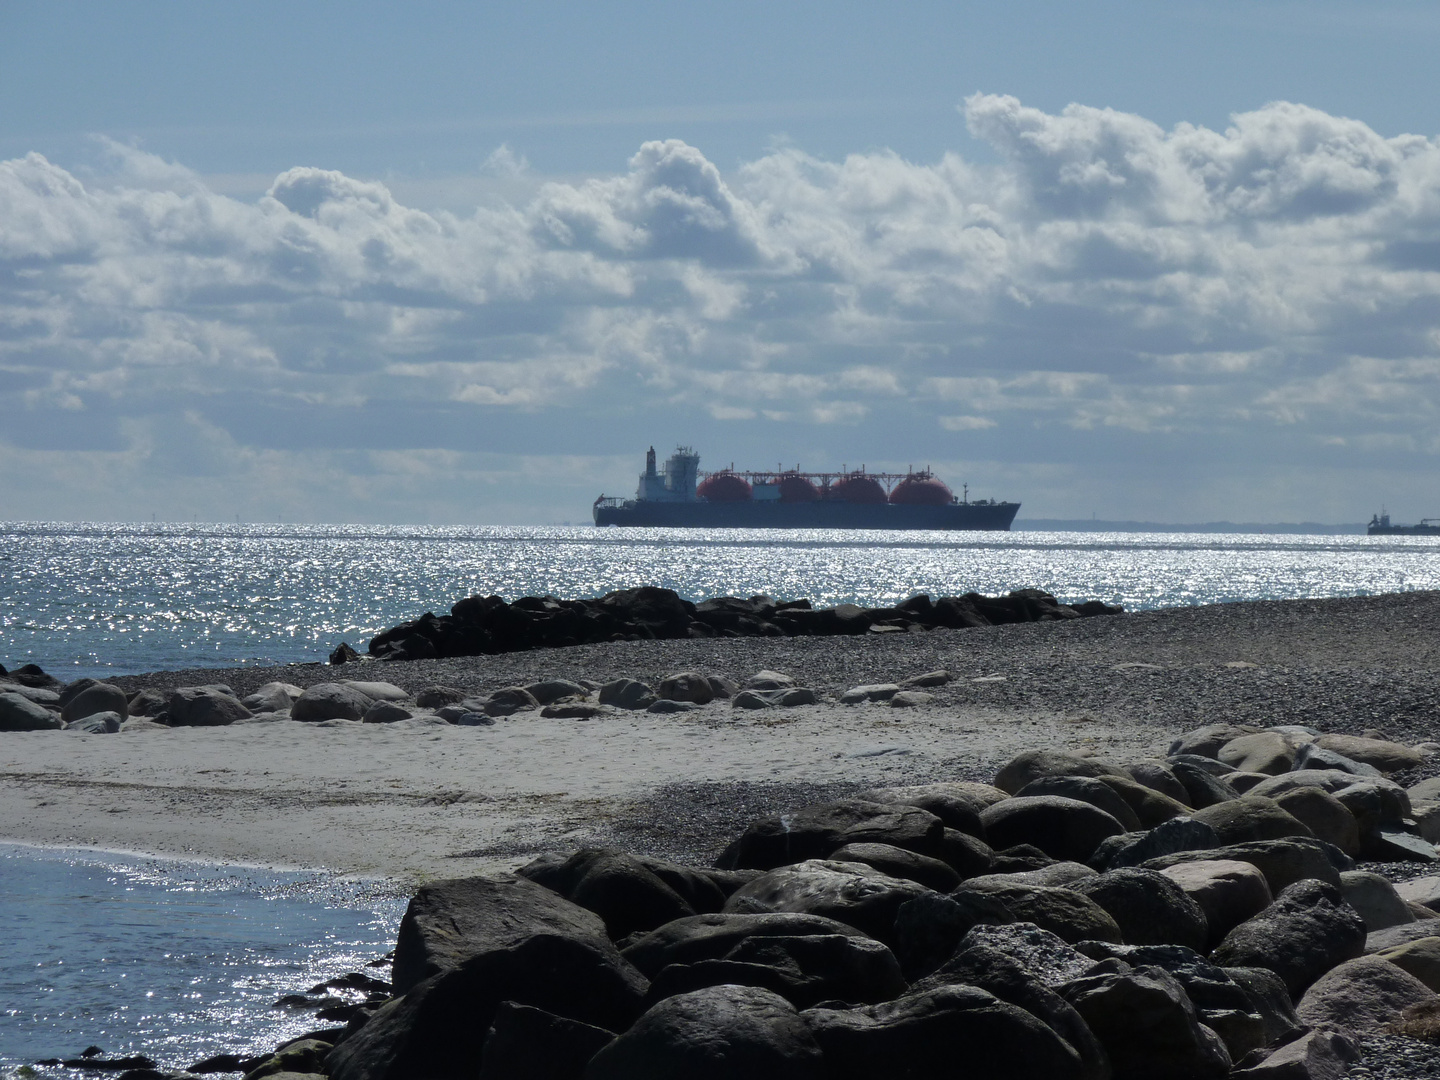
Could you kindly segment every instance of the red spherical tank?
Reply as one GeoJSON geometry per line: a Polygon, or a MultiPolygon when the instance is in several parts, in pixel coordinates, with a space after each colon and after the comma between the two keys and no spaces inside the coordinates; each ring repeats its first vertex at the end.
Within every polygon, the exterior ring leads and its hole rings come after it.
{"type": "Polygon", "coordinates": [[[892,504],[903,505],[949,505],[953,500],[953,493],[943,482],[932,476],[921,474],[908,476],[897,485],[890,494],[889,500],[892,504]]]}
{"type": "Polygon", "coordinates": [[[820,497],[820,492],[816,485],[803,476],[796,474],[787,474],[780,477],[778,483],[780,501],[789,503],[810,502],[817,501],[820,497]]]}
{"type": "Polygon", "coordinates": [[[873,478],[861,473],[851,473],[830,486],[830,498],[857,504],[883,504],[888,500],[882,484],[873,478]]]}
{"type": "Polygon", "coordinates": [[[700,484],[696,491],[697,496],[713,503],[746,501],[752,498],[751,486],[740,476],[727,472],[720,472],[711,475],[700,484]]]}

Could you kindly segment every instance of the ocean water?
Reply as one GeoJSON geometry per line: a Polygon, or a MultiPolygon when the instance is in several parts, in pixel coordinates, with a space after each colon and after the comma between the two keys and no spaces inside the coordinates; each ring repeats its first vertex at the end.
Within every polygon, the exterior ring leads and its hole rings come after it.
{"type": "Polygon", "coordinates": [[[944,533],[860,531],[658,530],[575,527],[466,529],[411,527],[256,525],[129,525],[0,523],[0,664],[35,662],[64,679],[190,667],[257,665],[323,660],[342,638],[361,649],[373,633],[426,611],[445,612],[456,599],[473,593],[588,597],[639,584],[670,587],[691,600],[728,594],[881,605],[921,592],[940,595],[1041,587],[1068,601],[1101,599],[1133,610],[1251,599],[1344,596],[1440,587],[1440,538],[1340,536],[1054,532],[944,533]]]}
{"type": "Polygon", "coordinates": [[[298,873],[275,873],[158,861],[96,852],[46,850],[0,843],[0,925],[5,928],[5,961],[0,966],[0,1075],[11,1077],[19,1067],[51,1057],[75,1057],[94,1044],[109,1058],[145,1053],[166,1068],[178,1069],[216,1053],[258,1054],[306,1031],[327,1025],[305,1012],[273,1006],[276,998],[356,970],[386,979],[389,972],[364,966],[392,949],[404,903],[379,888],[298,873]]]}

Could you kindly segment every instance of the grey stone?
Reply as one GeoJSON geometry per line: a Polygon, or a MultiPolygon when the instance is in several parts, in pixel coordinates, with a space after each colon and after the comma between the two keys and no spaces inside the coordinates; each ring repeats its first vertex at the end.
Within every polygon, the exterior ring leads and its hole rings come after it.
{"type": "Polygon", "coordinates": [[[372,700],[353,685],[342,683],[319,683],[308,687],[294,703],[291,709],[291,720],[306,722],[320,722],[338,719],[360,721],[372,700]]]}
{"type": "Polygon", "coordinates": [[[694,711],[703,707],[692,701],[675,700],[662,697],[654,702],[645,710],[650,713],[661,714],[670,714],[694,711]]]}
{"type": "Polygon", "coordinates": [[[1308,989],[1297,1005],[1297,1014],[1303,1022],[1317,1028],[1336,1030],[1353,1037],[1377,1033],[1408,1007],[1436,1000],[1436,993],[1415,977],[1389,961],[1379,956],[1362,956],[1337,965],[1319,977],[1308,989]]]}
{"type": "Polygon", "coordinates": [[[901,680],[901,686],[908,688],[931,688],[946,685],[951,681],[953,675],[947,670],[941,669],[911,676],[901,680]]]}
{"type": "Polygon", "coordinates": [[[166,710],[169,725],[173,727],[198,727],[225,726],[254,715],[238,699],[211,687],[183,687],[172,691],[168,698],[166,710]]]}
{"type": "Polygon", "coordinates": [[[591,720],[613,711],[612,707],[592,704],[586,702],[563,701],[543,706],[540,711],[540,715],[545,718],[581,720],[591,720]]]}
{"type": "Polygon", "coordinates": [[[353,687],[372,701],[384,700],[401,702],[409,700],[409,695],[405,690],[391,683],[382,681],[343,680],[341,684],[353,687]]]}
{"type": "Polygon", "coordinates": [[[63,704],[60,717],[67,723],[101,712],[112,712],[123,716],[128,715],[128,699],[122,690],[110,684],[95,682],[87,686],[74,696],[66,698],[62,695],[63,704]]]}
{"type": "Polygon", "coordinates": [[[517,712],[535,710],[539,708],[539,703],[525,688],[516,686],[497,690],[486,699],[484,710],[488,716],[502,717],[513,715],[517,712]]]}
{"type": "Polygon", "coordinates": [[[994,786],[1013,795],[1038,777],[1066,775],[1093,777],[1111,775],[1129,777],[1119,767],[1076,754],[1056,751],[1038,750],[1023,752],[1004,765],[997,774],[994,786]]]}
{"type": "Polygon", "coordinates": [[[887,701],[900,691],[900,685],[893,683],[884,684],[870,684],[853,687],[842,693],[839,700],[843,704],[858,704],[877,701],[887,701]]]}
{"type": "MultiPolygon", "coordinates": [[[[273,681],[263,685],[240,701],[252,714],[280,712],[289,712],[304,691],[301,687],[285,682],[273,681]]],[[[133,701],[131,715],[136,715],[133,701]]]]}
{"type": "Polygon", "coordinates": [[[697,672],[683,672],[666,677],[660,684],[658,694],[661,699],[705,705],[714,699],[715,695],[707,677],[697,672]]]}
{"type": "Polygon", "coordinates": [[[1134,780],[1144,786],[1167,796],[1189,807],[1189,791],[1165,762],[1152,759],[1146,759],[1127,764],[1126,769],[1134,780]]]}
{"type": "Polygon", "coordinates": [[[967,880],[951,895],[957,897],[979,893],[1000,900],[1017,919],[1032,923],[1072,943],[1087,940],[1122,941],[1121,930],[1112,916],[1093,900],[1069,887],[1032,886],[1004,881],[1005,874],[967,880]]]}
{"type": "Polygon", "coordinates": [[[981,815],[988,843],[997,850],[1020,844],[1031,844],[1055,859],[1086,862],[1104,838],[1125,832],[1123,825],[1113,816],[1089,803],[1055,796],[1015,797],[988,807],[981,815]]]}
{"type": "Polygon", "coordinates": [[[761,691],[768,691],[788,689],[796,685],[795,680],[788,675],[770,670],[761,670],[746,680],[743,689],[761,691]]]}
{"type": "Polygon", "coordinates": [[[657,699],[651,687],[644,683],[636,680],[622,678],[611,681],[601,686],[598,696],[600,704],[637,711],[645,710],[657,699]]]}
{"type": "Polygon", "coordinates": [[[570,680],[552,679],[527,685],[524,689],[541,706],[548,705],[563,698],[584,698],[589,696],[589,690],[584,686],[570,680]]]}
{"type": "Polygon", "coordinates": [[[1236,1080],[1340,1080],[1350,1072],[1350,1064],[1360,1059],[1359,1050],[1350,1039],[1334,1031],[1312,1031],[1282,1046],[1264,1058],[1259,1064],[1233,1071],[1230,1076],[1236,1080]]]}
{"type": "Polygon", "coordinates": [[[1359,870],[1341,872],[1341,890],[1347,903],[1357,911],[1365,922],[1367,934],[1393,926],[1415,922],[1416,918],[1391,882],[1380,874],[1359,870]]]}
{"type": "Polygon", "coordinates": [[[81,719],[64,724],[64,730],[82,734],[106,734],[117,733],[125,720],[120,714],[113,712],[104,712],[89,715],[81,719]]]}
{"type": "Polygon", "coordinates": [[[1139,819],[1126,800],[1116,791],[1096,778],[1068,775],[1042,776],[1028,783],[1016,793],[1016,797],[1055,796],[1087,802],[1101,809],[1119,821],[1127,832],[1139,831],[1141,827],[1139,819]]]}
{"type": "Polygon", "coordinates": [[[1204,726],[1186,733],[1173,740],[1168,750],[1168,756],[1185,755],[1193,755],[1215,759],[1221,747],[1237,738],[1257,733],[1259,729],[1252,726],[1218,723],[1204,726]]]}
{"type": "Polygon", "coordinates": [[[918,690],[903,690],[889,697],[889,706],[893,708],[906,708],[927,705],[933,703],[935,699],[933,694],[918,690]]]}
{"type": "Polygon", "coordinates": [[[893,942],[896,915],[902,903],[928,891],[916,882],[891,877],[864,864],[829,860],[807,860],[800,863],[769,871],[740,888],[728,898],[721,912],[733,914],[758,914],[787,912],[817,915],[843,922],[883,942],[893,942]]]}
{"type": "Polygon", "coordinates": [[[1334,845],[1351,857],[1357,857],[1361,850],[1361,837],[1358,822],[1348,808],[1331,794],[1318,787],[1306,786],[1277,794],[1274,798],[1276,805],[1300,821],[1318,838],[1334,845]]]}
{"type": "Polygon", "coordinates": [[[1180,862],[1222,859],[1249,862],[1261,871],[1272,892],[1276,894],[1293,883],[1308,878],[1318,879],[1339,888],[1341,870],[1354,869],[1354,863],[1336,849],[1312,838],[1293,837],[1285,839],[1233,844],[1207,851],[1186,851],[1148,861],[1145,865],[1152,869],[1163,870],[1180,862]]]}
{"type": "Polygon", "coordinates": [[[825,936],[837,934],[860,937],[866,936],[858,929],[833,919],[804,913],[780,912],[763,914],[709,913],[674,920],[635,940],[623,949],[623,956],[645,975],[654,978],[664,968],[673,964],[685,965],[724,958],[743,940],[754,937],[777,936],[825,936]]]}
{"type": "Polygon", "coordinates": [[[1168,820],[1143,833],[1129,833],[1104,840],[1092,858],[1092,863],[1106,869],[1141,865],[1152,859],[1184,851],[1205,850],[1222,846],[1219,837],[1211,826],[1188,817],[1176,817],[1168,820]]]}
{"type": "Polygon", "coordinates": [[[1251,1010],[1262,1018],[1264,1037],[1262,1046],[1276,1046],[1298,1037],[1306,1029],[1295,1013],[1294,1005],[1280,977],[1269,969],[1257,967],[1227,967],[1221,969],[1247,994],[1251,1010]]]}
{"type": "Polygon", "coordinates": [[[1171,763],[1172,772],[1185,789],[1187,796],[1183,801],[1196,810],[1239,797],[1240,792],[1211,771],[1181,759],[1173,759],[1171,763]]]}
{"type": "Polygon", "coordinates": [[[1440,936],[1428,936],[1400,944],[1373,954],[1397,966],[1419,980],[1433,991],[1440,989],[1440,936]]]}
{"type": "Polygon", "coordinates": [[[1241,736],[1224,744],[1217,753],[1217,759],[1238,771],[1263,773],[1273,775],[1289,771],[1294,764],[1296,753],[1294,745],[1282,734],[1271,731],[1263,731],[1253,734],[1241,736]]]}
{"type": "Polygon", "coordinates": [[[1263,874],[1253,864],[1236,860],[1215,859],[1203,861],[1180,863],[1159,871],[1184,891],[1205,913],[1207,924],[1207,949],[1219,943],[1230,930],[1258,914],[1272,903],[1273,896],[1263,874]]]}
{"type": "Polygon", "coordinates": [[[1094,901],[1114,919],[1125,942],[1130,945],[1158,946],[1163,945],[1184,946],[1197,952],[1205,951],[1208,937],[1208,921],[1204,910],[1176,882],[1157,871],[1129,867],[1111,870],[1097,876],[1073,882],[1068,887],[1094,901]]]}
{"type": "Polygon", "coordinates": [[[1192,812],[1191,819],[1211,825],[1224,845],[1253,841],[1284,839],[1295,836],[1312,836],[1311,831],[1300,821],[1280,807],[1274,800],[1252,794],[1192,812]]]}
{"type": "Polygon", "coordinates": [[[369,724],[388,724],[411,719],[416,713],[409,707],[392,701],[377,701],[368,708],[362,717],[362,722],[369,724]]]}
{"type": "Polygon", "coordinates": [[[1257,966],[1269,968],[1281,977],[1293,998],[1299,996],[1319,977],[1337,965],[1361,955],[1367,942],[1363,919],[1345,901],[1338,887],[1313,879],[1298,882],[1281,891],[1268,909],[1232,930],[1212,953],[1212,961],[1222,966],[1257,966]]]}
{"type": "Polygon", "coordinates": [[[830,855],[830,861],[863,863],[885,874],[919,883],[927,888],[941,892],[950,892],[961,883],[960,875],[945,862],[884,843],[854,843],[842,846],[830,855]]]}
{"type": "Polygon", "coordinates": [[[1343,771],[1358,776],[1379,777],[1383,775],[1380,770],[1370,765],[1355,761],[1333,750],[1328,750],[1317,743],[1309,743],[1299,748],[1293,767],[1294,770],[1326,769],[1343,771]]]}
{"type": "Polygon", "coordinates": [[[15,693],[0,693],[0,732],[14,732],[61,729],[64,722],[58,713],[50,711],[41,705],[15,693]]]}
{"type": "Polygon", "coordinates": [[[418,706],[425,709],[439,710],[446,707],[458,704],[468,696],[466,692],[457,688],[439,685],[434,685],[423,688],[415,696],[415,701],[418,706]]]}
{"type": "Polygon", "coordinates": [[[1391,741],[1338,734],[1323,734],[1316,740],[1321,748],[1334,751],[1352,760],[1370,765],[1386,774],[1407,769],[1416,768],[1425,763],[1425,755],[1419,751],[1391,741]]]}

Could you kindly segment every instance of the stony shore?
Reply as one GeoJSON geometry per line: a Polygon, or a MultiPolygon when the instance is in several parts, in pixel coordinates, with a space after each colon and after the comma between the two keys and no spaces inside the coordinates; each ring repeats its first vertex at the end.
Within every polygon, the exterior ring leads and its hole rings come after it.
{"type": "MultiPolygon", "coordinates": [[[[679,711],[651,712],[605,706],[585,714],[484,708],[473,724],[447,723],[428,713],[391,723],[292,722],[286,711],[216,727],[163,727],[136,719],[112,736],[38,730],[0,737],[0,813],[7,839],[96,845],[279,865],[307,865],[386,877],[401,887],[439,878],[510,869],[538,854],[529,877],[595,911],[566,873],[588,880],[596,857],[566,864],[561,856],[587,845],[605,844],[706,867],[740,834],[763,836],[779,814],[873,789],[958,781],[1001,784],[1012,798],[1021,788],[1000,779],[1026,751],[1069,751],[1072,765],[1049,763],[1033,775],[1055,776],[1056,792],[1024,791],[1041,799],[1084,791],[1078,776],[1112,775],[1142,803],[1175,782],[1182,769],[1142,776],[1141,759],[1164,758],[1177,734],[1208,725],[1230,725],[1215,747],[1196,752],[1223,758],[1234,782],[1309,767],[1294,757],[1350,746],[1371,753],[1384,739],[1416,749],[1382,764],[1390,785],[1411,789],[1440,770],[1435,737],[1440,716],[1440,669],[1432,629],[1440,623],[1440,594],[1412,593],[1386,597],[1225,605],[1047,623],[843,637],[635,641],[467,658],[158,673],[111,680],[127,694],[222,683],[240,698],[276,681],[304,689],[344,679],[390,683],[410,697],[444,686],[478,709],[503,700],[506,689],[560,679],[599,685],[630,678],[656,686],[679,671],[742,685],[762,671],[780,673],[808,692],[807,704],[739,709],[728,696],[679,711]],[[859,705],[843,703],[849,690],[943,670],[947,678],[924,681],[906,708],[895,708],[892,688],[859,705]],[[1099,760],[1128,768],[1111,774],[1090,771],[1099,760]],[[1362,739],[1316,741],[1316,733],[1362,739]]],[[[852,875],[861,849],[891,844],[879,832],[840,863],[774,869],[796,881],[713,878],[727,893],[725,912],[799,911],[782,893],[848,888],[825,877],[852,875]]],[[[1054,982],[1099,1032],[1107,1021],[1098,1001],[1166,983],[1161,954],[1111,953],[1104,967],[1054,982]]],[[[985,887],[1022,906],[1042,892],[1103,896],[1108,885],[1050,881],[1048,866],[1088,862],[1106,881],[1134,862],[1101,860],[1098,854],[1048,852],[1032,869],[1039,877],[985,887]]],[[[1425,1043],[1372,1036],[1352,1076],[1431,1076],[1437,1056],[1425,1043]]],[[[1329,905],[1362,943],[1366,927],[1339,894],[1297,879],[1293,894],[1277,879],[1270,919],[1312,921],[1329,905]]],[[[802,1036],[839,1047],[864,1033],[845,1016],[806,1012],[802,1036]]],[[[1239,786],[1224,797],[1235,810],[1199,811],[1194,819],[1250,830],[1271,811],[1238,799],[1239,786]]],[[[1425,863],[1381,865],[1375,859],[1401,856],[1391,836],[1353,851],[1396,881],[1427,872],[1425,863]]],[[[961,818],[978,813],[997,842],[1003,817],[979,803],[962,813],[958,787],[941,801],[961,818]]],[[[1208,1075],[1241,1055],[1220,1053],[1213,1035],[1196,1028],[1208,1075]]],[[[964,1010],[949,989],[918,986],[905,1000],[964,1010]]],[[[981,935],[966,946],[977,957],[1022,947],[1019,939],[981,935]]],[[[330,1058],[332,1074],[372,1075],[352,1061],[358,1049],[330,1058]]],[[[766,868],[741,846],[720,856],[722,866],[766,868]]],[[[959,983],[988,986],[1004,964],[992,959],[959,983]]],[[[1336,788],[1347,819],[1365,820],[1359,796],[1336,788]]],[[[759,991],[724,1007],[773,1009],[774,1001],[759,991]]],[[[899,827],[885,861],[921,843],[899,827]]],[[[353,1047],[386,1045],[383,1026],[365,1028],[353,1047]]],[[[1231,962],[1265,965],[1266,936],[1256,931],[1250,959],[1231,962]]],[[[875,934],[904,957],[897,927],[875,934]]],[[[910,896],[888,873],[905,874],[887,862],[884,888],[910,896]]],[[[1195,791],[1175,788],[1183,807],[1200,807],[1195,791]]],[[[1306,940],[1330,941],[1335,935],[1316,922],[1306,940]]],[[[1159,843],[1160,828],[1149,822],[1135,837],[1159,843]]],[[[1175,974],[1188,990],[1196,972],[1182,963],[1175,974]]],[[[1035,826],[1033,843],[1051,844],[1050,826],[1035,826]]],[[[426,1008],[423,995],[385,1015],[426,1008]]],[[[1354,961],[1361,982],[1378,961],[1354,961]]],[[[911,873],[943,871],[927,857],[911,873]]],[[[1027,873],[1011,854],[1004,875],[1027,873]]],[[[633,936],[620,942],[628,958],[640,945],[633,936]]],[[[1297,1001],[1309,978],[1290,987],[1297,1001]]],[[[1433,992],[1409,988],[1415,1002],[1433,992]]],[[[1349,964],[1338,952],[1326,966],[1349,964]]],[[[1053,1029],[1064,1028],[1036,1006],[1053,1029]]]]}

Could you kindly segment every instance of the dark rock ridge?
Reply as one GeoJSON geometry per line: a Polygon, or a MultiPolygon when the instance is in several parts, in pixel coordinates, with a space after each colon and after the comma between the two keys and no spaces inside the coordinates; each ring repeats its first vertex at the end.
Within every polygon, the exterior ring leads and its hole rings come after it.
{"type": "MultiPolygon", "coordinates": [[[[1121,613],[1123,609],[1096,601],[1067,606],[1039,589],[1022,589],[994,598],[975,593],[934,599],[922,593],[889,608],[864,608],[851,604],[816,609],[807,598],[780,602],[767,597],[718,597],[694,603],[665,588],[643,587],[612,592],[595,599],[560,600],[554,597],[523,597],[508,603],[499,596],[472,596],[456,602],[447,616],[428,613],[379,633],[367,644],[370,657],[391,660],[447,658],[626,640],[720,637],[853,635],[1064,620],[1121,613]]],[[[343,642],[330,657],[333,664],[354,661],[359,654],[343,642]]]]}
{"type": "MultiPolygon", "coordinates": [[[[975,1080],[1122,1080],[1344,1076],[1362,1039],[1407,1035],[1440,1009],[1440,915],[1440,878],[1401,893],[1263,796],[1182,799],[1177,764],[1235,779],[1224,761],[1233,740],[1303,749],[1317,736],[1293,727],[1182,736],[1170,759],[1122,763],[1054,750],[1019,755],[998,771],[995,785],[955,782],[888,788],[752,822],[708,868],[605,848],[542,856],[508,875],[434,882],[417,891],[401,924],[390,983],[356,973],[280,1000],[346,1025],[309,1034],[245,1065],[251,1078],[566,1080],[673,1077],[727,1080],[966,1076],[975,1080]],[[1167,799],[1177,813],[1135,830],[1086,798],[1140,804],[1129,785],[1167,799]],[[334,1003],[343,992],[366,993],[364,1001],[334,1003]],[[1039,783],[1069,795],[1028,793],[1039,783]]],[[[1321,778],[1313,754],[1281,754],[1309,791],[1360,786],[1375,798],[1334,800],[1347,814],[1377,816],[1374,833],[1408,837],[1411,860],[1437,860],[1412,812],[1432,804],[1437,785],[1402,789],[1383,775],[1425,749],[1354,737],[1321,778]],[[1368,762],[1380,776],[1345,769],[1368,762]]],[[[534,685],[530,698],[565,697],[580,684],[534,685]]],[[[670,686],[704,697],[705,677],[689,672],[670,686]]],[[[764,671],[751,682],[784,684],[785,675],[764,671]]]]}

